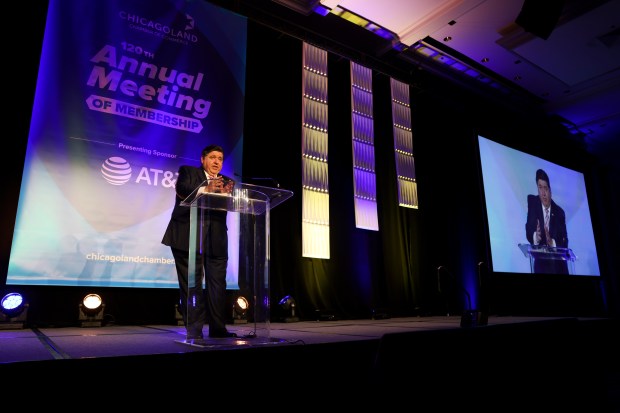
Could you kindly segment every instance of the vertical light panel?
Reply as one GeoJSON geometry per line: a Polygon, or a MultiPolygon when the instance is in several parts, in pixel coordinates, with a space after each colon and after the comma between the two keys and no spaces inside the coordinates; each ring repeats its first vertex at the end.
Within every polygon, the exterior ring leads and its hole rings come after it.
{"type": "Polygon", "coordinates": [[[373,115],[372,70],[351,61],[350,69],[351,87],[352,135],[353,167],[354,203],[356,224],[356,228],[378,231],[378,226],[376,192],[376,184],[373,115]]]}
{"type": "Polygon", "coordinates": [[[413,153],[412,142],[411,111],[409,93],[409,85],[391,78],[392,115],[395,155],[399,203],[400,206],[418,209],[418,203],[417,186],[413,153]]]}
{"type": "Polygon", "coordinates": [[[303,88],[302,109],[302,257],[330,259],[328,162],[328,95],[327,52],[304,42],[303,47],[303,63],[302,84],[303,88]]]}

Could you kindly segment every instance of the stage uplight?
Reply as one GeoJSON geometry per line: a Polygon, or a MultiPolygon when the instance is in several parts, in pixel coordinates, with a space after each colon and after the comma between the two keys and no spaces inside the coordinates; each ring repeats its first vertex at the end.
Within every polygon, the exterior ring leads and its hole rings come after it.
{"type": "Polygon", "coordinates": [[[81,327],[101,327],[103,319],[105,305],[100,295],[93,293],[88,293],[79,305],[79,319],[81,327]]]}
{"type": "Polygon", "coordinates": [[[249,303],[247,299],[242,296],[238,296],[235,300],[233,304],[233,323],[247,323],[247,312],[249,307],[249,303]]]}
{"type": "Polygon", "coordinates": [[[296,301],[292,296],[288,295],[279,300],[279,307],[283,310],[284,314],[283,322],[298,322],[299,320],[296,314],[296,301]]]}
{"type": "Polygon", "coordinates": [[[11,292],[3,296],[2,300],[0,302],[0,329],[4,329],[23,328],[26,320],[28,305],[26,302],[24,297],[19,293],[15,292],[11,292]]]}

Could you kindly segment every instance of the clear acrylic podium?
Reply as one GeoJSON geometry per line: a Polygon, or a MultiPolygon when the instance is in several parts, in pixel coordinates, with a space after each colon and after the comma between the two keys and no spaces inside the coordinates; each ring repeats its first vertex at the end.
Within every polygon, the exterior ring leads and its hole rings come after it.
{"type": "MultiPolygon", "coordinates": [[[[235,214],[239,224],[239,272],[238,276],[240,293],[249,300],[248,319],[248,326],[254,330],[239,337],[258,338],[269,341],[271,339],[270,324],[270,210],[291,197],[293,193],[288,190],[241,183],[236,183],[232,193],[200,193],[200,188],[207,184],[206,180],[184,200],[180,204],[190,208],[190,238],[187,319],[195,319],[196,310],[194,297],[197,291],[196,277],[192,277],[196,270],[196,257],[199,253],[201,232],[204,220],[208,218],[209,210],[226,211],[228,215],[235,214]]],[[[228,233],[229,243],[237,240],[228,233]]],[[[186,343],[191,340],[187,336],[186,343]]]]}
{"type": "Polygon", "coordinates": [[[543,246],[536,246],[528,243],[518,244],[518,245],[524,256],[530,260],[530,269],[531,273],[535,273],[535,264],[537,260],[556,261],[566,261],[568,272],[571,275],[575,273],[574,264],[576,257],[570,248],[566,248],[543,246]]]}

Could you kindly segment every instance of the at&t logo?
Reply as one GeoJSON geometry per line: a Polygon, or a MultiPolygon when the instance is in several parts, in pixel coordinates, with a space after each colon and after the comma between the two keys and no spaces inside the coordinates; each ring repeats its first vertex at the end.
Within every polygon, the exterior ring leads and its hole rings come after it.
{"type": "MultiPolygon", "coordinates": [[[[101,173],[104,179],[111,185],[124,185],[132,179],[132,169],[130,164],[124,158],[115,156],[106,159],[101,166],[101,173]]],[[[161,170],[152,168],[142,167],[138,173],[134,182],[137,184],[146,184],[152,186],[174,187],[176,175],[175,172],[161,170]]]]}

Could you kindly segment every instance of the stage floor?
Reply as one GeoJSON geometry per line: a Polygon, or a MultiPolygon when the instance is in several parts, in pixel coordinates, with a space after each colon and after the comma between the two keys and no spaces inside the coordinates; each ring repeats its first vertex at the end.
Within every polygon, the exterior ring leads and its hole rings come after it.
{"type": "Polygon", "coordinates": [[[253,324],[229,324],[228,329],[238,334],[238,338],[208,339],[200,347],[185,343],[185,329],[175,325],[110,325],[102,327],[67,327],[0,330],[0,375],[28,377],[28,388],[53,393],[73,391],[93,372],[103,373],[102,383],[95,387],[130,397],[140,392],[136,386],[148,389],[153,407],[159,407],[161,396],[178,398],[178,392],[218,392],[234,402],[261,403],[276,396],[280,403],[289,396],[299,397],[306,407],[363,408],[377,407],[383,410],[406,405],[423,412],[466,407],[501,411],[518,409],[556,411],[620,412],[620,372],[618,320],[601,318],[490,316],[485,326],[461,327],[460,316],[423,317],[270,323],[268,335],[249,338],[254,331],[253,324]],[[230,391],[242,385],[243,391],[230,391]]]}
{"type": "MultiPolygon", "coordinates": [[[[194,346],[182,343],[186,340],[184,327],[172,325],[112,325],[97,327],[26,328],[20,329],[0,330],[0,363],[13,363],[63,359],[76,359],[142,355],[175,354],[186,352],[211,351],[257,347],[291,345],[306,345],[371,340],[379,341],[386,334],[419,332],[423,331],[460,329],[460,317],[450,316],[393,318],[375,320],[368,319],[329,321],[304,321],[288,323],[270,323],[269,331],[253,338],[245,338],[254,332],[253,324],[230,324],[227,329],[238,334],[238,338],[216,339],[205,338],[204,344],[194,346]]],[[[536,317],[489,317],[488,326],[558,320],[558,318],[536,317]]]]}

